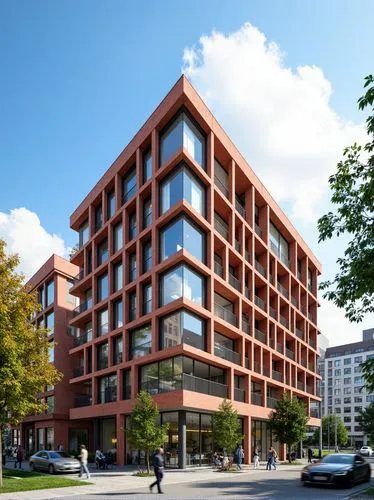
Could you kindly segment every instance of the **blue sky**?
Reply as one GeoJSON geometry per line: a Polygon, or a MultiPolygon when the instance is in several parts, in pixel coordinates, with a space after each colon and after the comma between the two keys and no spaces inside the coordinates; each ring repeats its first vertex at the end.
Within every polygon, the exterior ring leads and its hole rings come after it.
{"type": "MultiPolygon", "coordinates": [[[[59,234],[68,245],[74,245],[76,237],[69,229],[69,215],[106,170],[182,73],[184,48],[198,47],[201,34],[210,35],[213,29],[228,35],[249,22],[278,44],[286,55],[287,67],[294,71],[300,65],[317,65],[334,88],[329,103],[340,118],[358,122],[363,120],[357,111],[356,100],[361,95],[363,77],[372,71],[374,36],[373,24],[374,4],[370,1],[361,0],[355,3],[346,1],[234,1],[212,0],[183,2],[169,1],[141,1],[137,2],[84,0],[65,2],[5,0],[0,3],[0,49],[1,67],[0,90],[0,213],[6,213],[15,208],[24,207],[37,214],[47,232],[59,234]]],[[[226,126],[222,113],[222,126],[226,126]]]]}

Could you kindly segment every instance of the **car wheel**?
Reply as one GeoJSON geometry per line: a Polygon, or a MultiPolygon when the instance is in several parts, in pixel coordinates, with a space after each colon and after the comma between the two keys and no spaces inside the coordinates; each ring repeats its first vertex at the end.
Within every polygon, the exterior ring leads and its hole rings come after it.
{"type": "Polygon", "coordinates": [[[53,465],[51,463],[48,468],[49,475],[50,474],[55,474],[55,470],[53,465]]]}
{"type": "Polygon", "coordinates": [[[367,474],[365,476],[364,482],[370,482],[371,478],[371,472],[370,468],[367,472],[367,474]]]}

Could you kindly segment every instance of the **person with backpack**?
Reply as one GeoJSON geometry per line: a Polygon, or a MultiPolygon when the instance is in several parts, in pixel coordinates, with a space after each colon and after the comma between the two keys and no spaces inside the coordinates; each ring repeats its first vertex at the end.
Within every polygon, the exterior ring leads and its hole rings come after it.
{"type": "Polygon", "coordinates": [[[149,487],[149,488],[152,494],[153,487],[157,485],[158,493],[163,495],[163,491],[161,489],[161,482],[164,476],[163,470],[164,466],[164,460],[163,455],[164,453],[163,448],[159,448],[155,454],[153,455],[152,462],[153,467],[156,478],[156,479],[149,487]]]}

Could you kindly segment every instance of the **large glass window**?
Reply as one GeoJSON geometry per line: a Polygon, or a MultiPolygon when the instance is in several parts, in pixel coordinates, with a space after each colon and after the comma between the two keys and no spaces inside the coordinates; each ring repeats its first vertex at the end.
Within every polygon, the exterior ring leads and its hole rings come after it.
{"type": "Polygon", "coordinates": [[[143,314],[147,314],[151,312],[152,310],[152,286],[151,284],[147,284],[143,286],[143,314]]]}
{"type": "Polygon", "coordinates": [[[161,322],[160,337],[160,348],[163,349],[184,343],[191,345],[202,350],[205,350],[205,321],[188,312],[183,310],[162,318],[161,322]]]}
{"type": "Polygon", "coordinates": [[[152,248],[151,241],[148,241],[144,243],[143,248],[143,273],[150,271],[152,267],[152,248]]]}
{"type": "Polygon", "coordinates": [[[113,189],[112,191],[108,192],[107,197],[107,218],[108,220],[114,215],[116,210],[115,203],[115,193],[113,189]]]}
{"type": "Polygon", "coordinates": [[[39,288],[37,292],[38,301],[39,305],[40,303],[41,309],[44,309],[45,305],[44,296],[44,288],[43,286],[39,288]]]}
{"type": "Polygon", "coordinates": [[[97,314],[97,336],[102,336],[107,334],[109,330],[108,325],[108,311],[109,310],[105,309],[100,311],[97,314]]]}
{"type": "Polygon", "coordinates": [[[123,285],[123,267],[121,262],[117,263],[113,266],[113,291],[115,292],[122,289],[123,285]]]}
{"type": "Polygon", "coordinates": [[[113,251],[114,253],[121,249],[123,245],[123,237],[122,224],[121,222],[116,224],[113,228],[113,251]]]}
{"type": "Polygon", "coordinates": [[[123,373],[123,398],[124,400],[128,400],[131,399],[131,370],[125,370],[123,373]]]}
{"type": "Polygon", "coordinates": [[[130,359],[134,359],[136,358],[145,356],[151,353],[152,343],[152,334],[151,325],[146,325],[148,326],[130,332],[130,359]]]}
{"type": "Polygon", "coordinates": [[[136,266],[137,268],[136,261],[136,255],[137,254],[133,253],[129,256],[129,282],[131,282],[135,280],[136,278],[136,266]]]}
{"type": "Polygon", "coordinates": [[[99,243],[97,247],[97,266],[99,266],[105,262],[108,258],[108,244],[107,239],[105,239],[99,243]]]}
{"type": "Polygon", "coordinates": [[[161,136],[160,147],[160,165],[162,165],[172,158],[175,154],[183,148],[190,154],[199,165],[205,168],[205,139],[203,135],[193,123],[187,115],[184,112],[179,115],[161,136]]]}
{"type": "Polygon", "coordinates": [[[198,229],[187,217],[184,216],[174,221],[162,230],[160,234],[161,246],[161,260],[163,260],[174,254],[183,248],[189,252],[200,261],[205,262],[205,234],[198,229]]]}
{"type": "Polygon", "coordinates": [[[202,215],[205,215],[205,190],[203,186],[191,172],[183,165],[171,174],[161,185],[161,214],[164,213],[177,203],[184,199],[198,212],[202,215]]]}
{"type": "Polygon", "coordinates": [[[143,227],[144,229],[151,225],[152,221],[152,203],[151,199],[144,201],[143,210],[143,227]]]}
{"type": "Polygon", "coordinates": [[[55,344],[51,343],[49,345],[48,356],[49,354],[49,362],[52,363],[54,362],[54,345],[55,344]]]}
{"type": "Polygon", "coordinates": [[[97,282],[97,301],[99,302],[107,298],[108,296],[108,277],[107,273],[104,274],[98,277],[97,282]]]}
{"type": "Polygon", "coordinates": [[[54,303],[54,281],[52,280],[46,284],[46,307],[54,303]]]}
{"type": "Polygon", "coordinates": [[[136,292],[134,291],[129,294],[129,321],[132,321],[136,319],[136,305],[137,301],[136,292]]]}
{"type": "Polygon", "coordinates": [[[98,370],[105,369],[108,367],[108,343],[106,342],[97,346],[97,368],[98,370]]]}
{"type": "Polygon", "coordinates": [[[123,204],[127,202],[135,193],[136,189],[136,171],[134,166],[124,178],[123,177],[122,184],[122,202],[123,204]]]}
{"type": "Polygon", "coordinates": [[[113,329],[115,329],[119,328],[123,326],[123,307],[122,300],[118,300],[113,303],[113,329]]]}
{"type": "Polygon", "coordinates": [[[87,219],[78,230],[79,234],[79,247],[81,248],[84,244],[88,242],[89,238],[89,224],[87,219]]]}
{"type": "Polygon", "coordinates": [[[98,403],[100,404],[117,401],[117,379],[116,375],[109,375],[111,376],[100,377],[98,383],[98,389],[99,387],[98,396],[98,403]]]}
{"type": "Polygon", "coordinates": [[[120,336],[113,339],[113,364],[116,365],[122,363],[123,359],[123,341],[122,336],[120,336]]]}
{"type": "Polygon", "coordinates": [[[227,198],[229,197],[228,180],[228,174],[226,171],[219,162],[215,159],[214,166],[215,185],[219,188],[219,189],[227,198]]]}
{"type": "Polygon", "coordinates": [[[149,149],[143,153],[143,181],[145,182],[151,179],[152,175],[152,157],[151,150],[149,149]]]}
{"type": "MultiPolygon", "coordinates": [[[[47,409],[47,413],[53,413],[55,410],[55,398],[54,396],[50,396],[46,398],[47,409]]],[[[44,429],[43,430],[44,432],[44,429]]]]}
{"type": "Polygon", "coordinates": [[[286,239],[285,239],[274,225],[273,223],[270,223],[270,229],[269,234],[271,250],[275,253],[284,264],[289,267],[289,245],[286,239]]]}
{"type": "Polygon", "coordinates": [[[136,227],[136,211],[129,216],[129,241],[130,241],[136,237],[137,230],[136,227]]]}
{"type": "Polygon", "coordinates": [[[47,329],[49,329],[48,335],[53,335],[54,333],[54,312],[52,312],[45,316],[45,324],[47,329]]]}
{"type": "Polygon", "coordinates": [[[103,223],[103,217],[102,206],[100,203],[95,209],[95,231],[97,231],[102,227],[103,223]]]}
{"type": "Polygon", "coordinates": [[[161,305],[165,305],[182,297],[186,298],[200,305],[204,305],[204,289],[205,287],[204,278],[187,266],[185,265],[179,265],[161,276],[160,282],[161,288],[161,305]]]}

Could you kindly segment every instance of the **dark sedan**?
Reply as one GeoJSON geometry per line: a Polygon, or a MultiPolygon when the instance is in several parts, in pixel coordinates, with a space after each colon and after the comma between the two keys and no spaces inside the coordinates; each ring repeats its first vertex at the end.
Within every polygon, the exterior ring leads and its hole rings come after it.
{"type": "Polygon", "coordinates": [[[333,485],[351,487],[360,482],[369,482],[371,477],[371,469],[370,464],[363,459],[360,455],[352,454],[339,454],[328,455],[319,462],[309,465],[302,470],[301,477],[301,481],[306,485],[316,484],[329,486],[333,485]]]}

